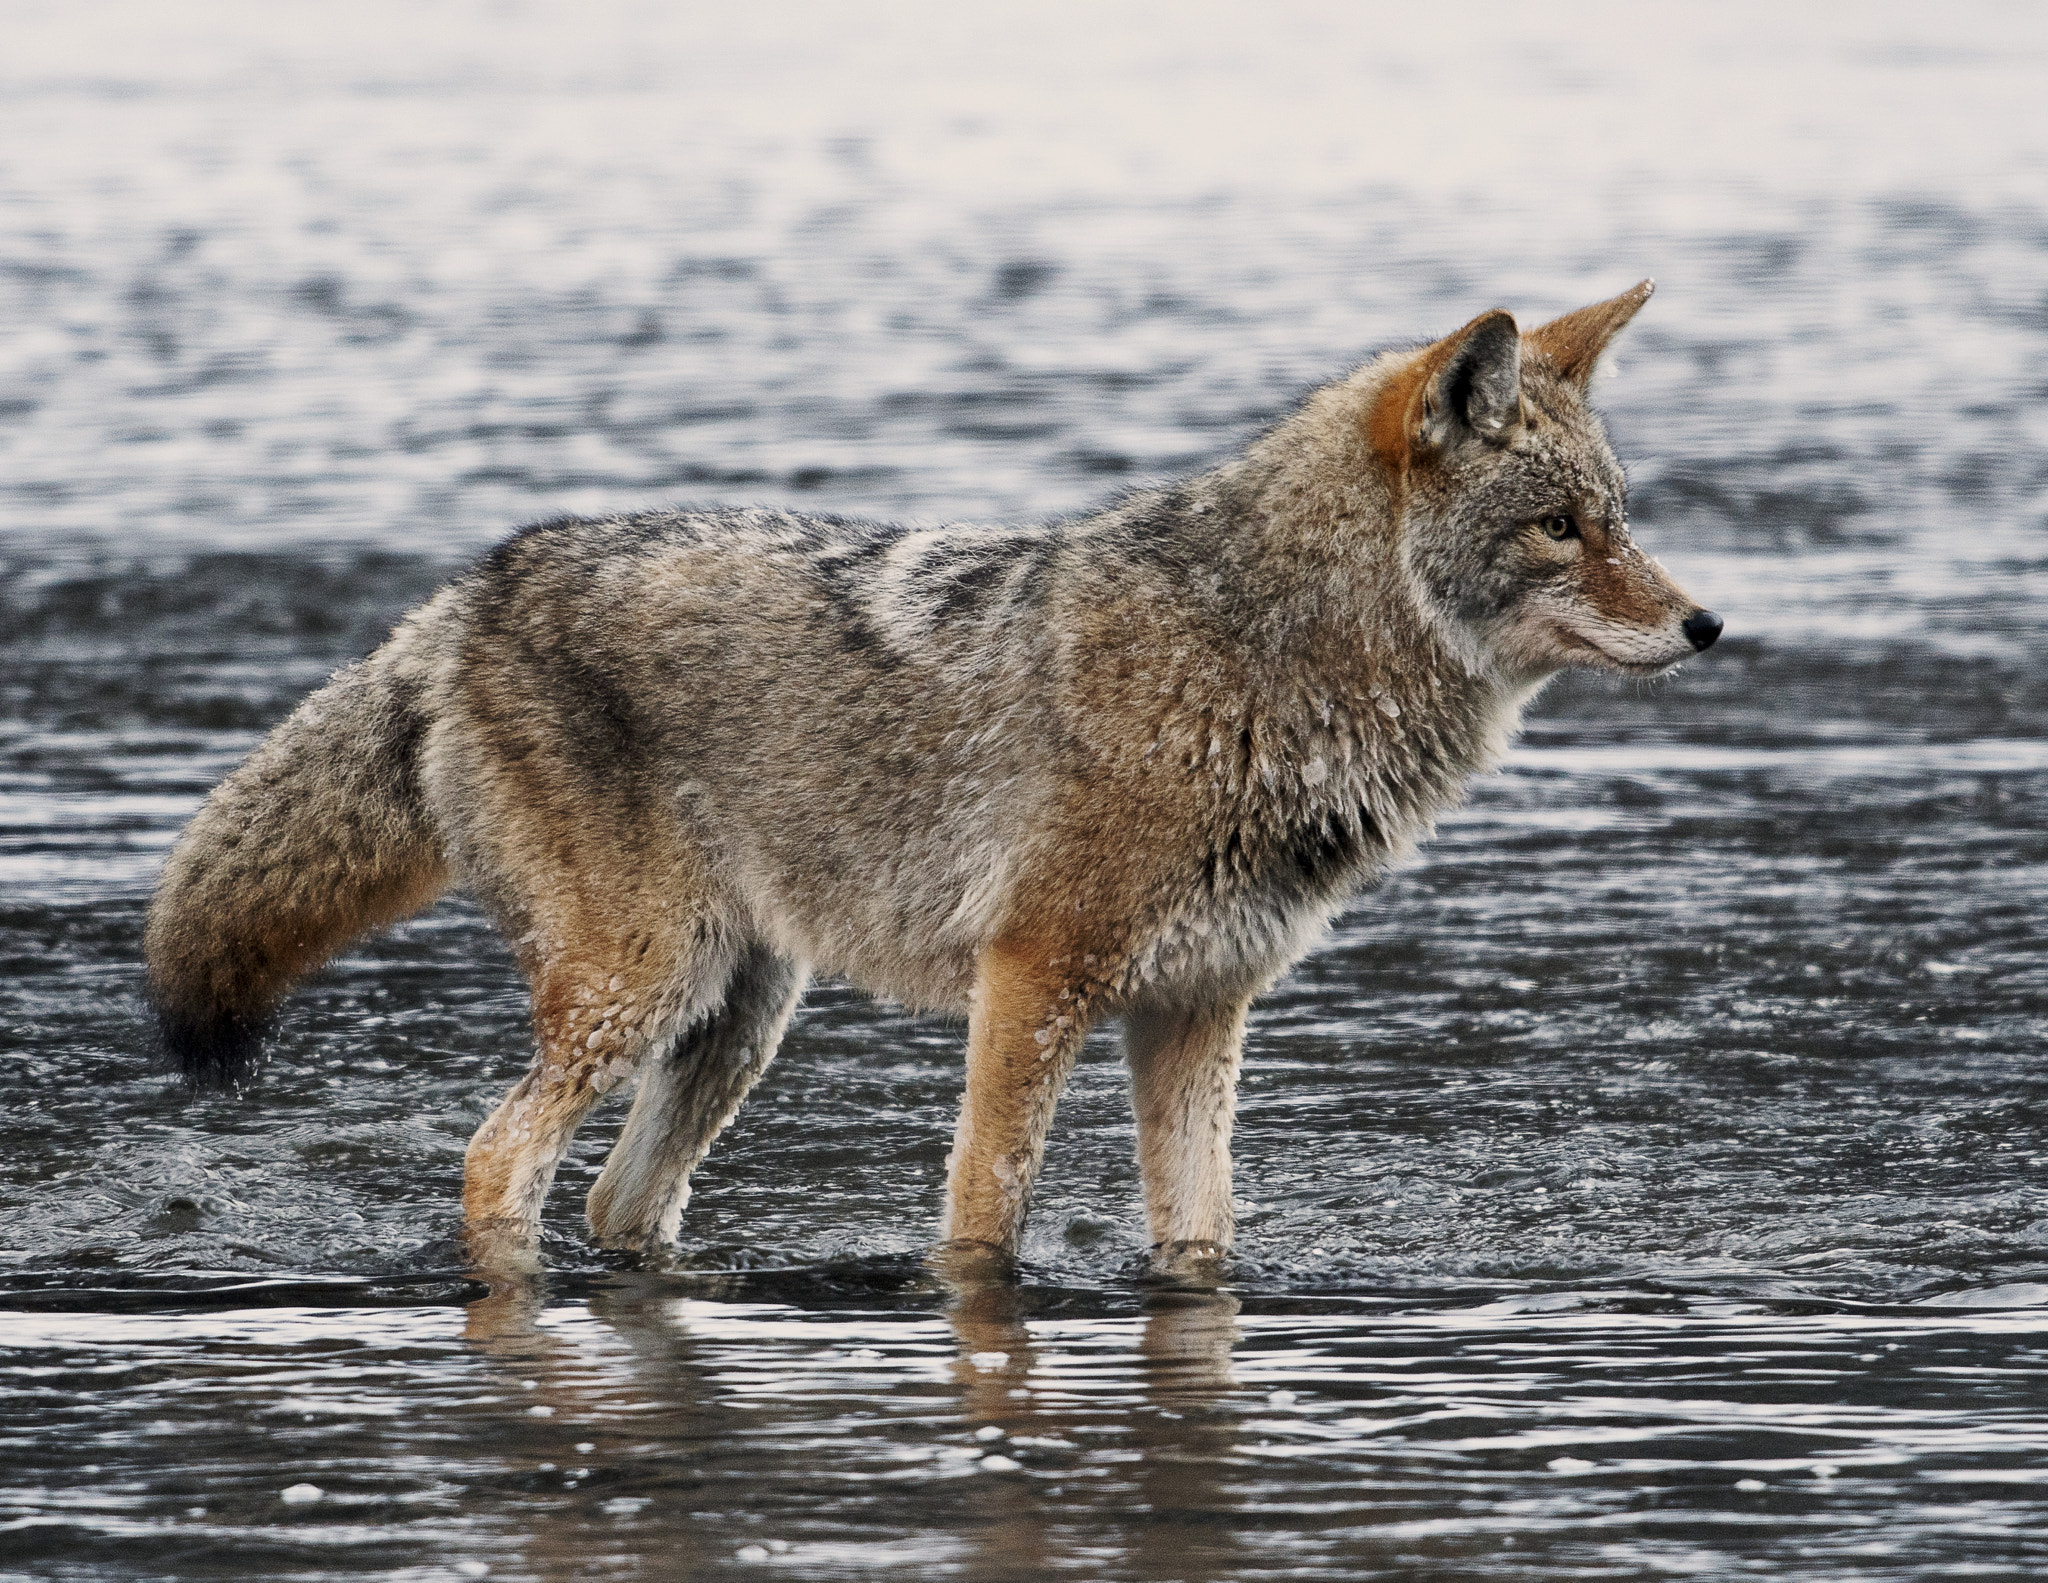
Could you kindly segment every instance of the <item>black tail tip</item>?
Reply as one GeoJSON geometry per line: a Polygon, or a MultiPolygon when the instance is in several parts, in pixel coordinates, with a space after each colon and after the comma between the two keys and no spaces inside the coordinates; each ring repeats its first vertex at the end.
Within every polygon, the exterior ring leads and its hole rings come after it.
{"type": "Polygon", "coordinates": [[[197,1017],[162,1005],[157,1007],[159,1041],[167,1064],[179,1073],[190,1087],[197,1090],[232,1089],[249,1077],[268,1030],[268,1019],[228,1011],[197,1017]]]}

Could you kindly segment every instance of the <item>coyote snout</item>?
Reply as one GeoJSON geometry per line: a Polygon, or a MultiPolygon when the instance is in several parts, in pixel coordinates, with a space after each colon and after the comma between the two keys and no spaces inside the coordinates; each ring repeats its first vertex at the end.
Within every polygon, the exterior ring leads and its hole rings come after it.
{"type": "Polygon", "coordinates": [[[1654,676],[1712,645],[1723,628],[1720,616],[1695,604],[1656,562],[1634,545],[1625,523],[1601,520],[1597,506],[1543,518],[1529,535],[1526,552],[1539,569],[1532,577],[1517,620],[1523,630],[1515,646],[1546,670],[1565,664],[1654,676]],[[1543,653],[1542,635],[1552,637],[1553,651],[1543,653]]]}
{"type": "Polygon", "coordinates": [[[1151,1240],[1168,1256],[1230,1245],[1233,1093],[1248,1007],[1318,936],[1346,899],[1411,851],[1475,773],[1498,761],[1539,683],[1568,665],[1651,675],[1712,644],[1721,627],[1632,542],[1622,474],[1586,395],[1599,352],[1649,295],[1647,284],[1525,333],[1498,310],[1431,345],[1374,359],[1213,470],[1048,526],[915,529],[761,510],[672,511],[544,524],[517,534],[404,621],[383,648],[317,693],[215,792],[174,850],[151,912],[146,950],[166,1039],[194,1076],[233,1077],[287,986],[358,932],[407,914],[457,883],[491,909],[531,983],[537,1056],[467,1150],[464,1205],[480,1240],[530,1247],[555,1167],[590,1107],[631,1080],[633,1109],[587,1204],[592,1231],[610,1245],[647,1246],[675,1239],[694,1169],[765,1068],[814,971],[969,1021],[964,1091],[940,1234],[1015,1250],[1061,1088],[1092,1025],[1122,1021],[1151,1240]]]}

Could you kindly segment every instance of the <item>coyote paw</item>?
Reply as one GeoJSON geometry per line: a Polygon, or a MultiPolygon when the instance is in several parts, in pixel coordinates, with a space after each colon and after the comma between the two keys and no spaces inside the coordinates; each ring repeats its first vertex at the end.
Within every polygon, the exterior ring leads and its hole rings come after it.
{"type": "Polygon", "coordinates": [[[1150,1250],[1150,1265],[1154,1274],[1173,1278],[1212,1281],[1220,1278],[1223,1264],[1230,1252],[1229,1244],[1206,1240],[1189,1240],[1158,1243],[1150,1250]]]}
{"type": "Polygon", "coordinates": [[[538,1226],[531,1222],[511,1218],[466,1222],[462,1233],[472,1266],[480,1276],[522,1276],[536,1273],[543,1267],[538,1247],[538,1226]]]}

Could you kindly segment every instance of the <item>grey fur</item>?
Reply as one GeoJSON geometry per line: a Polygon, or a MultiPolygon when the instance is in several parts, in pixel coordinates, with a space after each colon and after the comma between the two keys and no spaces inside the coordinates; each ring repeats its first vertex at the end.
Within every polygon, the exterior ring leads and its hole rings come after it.
{"type": "Polygon", "coordinates": [[[470,1149],[469,1216],[528,1242],[560,1149],[596,1097],[642,1068],[642,1093],[590,1206],[600,1236],[636,1246],[674,1237],[690,1171],[767,1062],[811,967],[919,1008],[971,1016],[970,1093],[953,1162],[951,1233],[1013,1247],[1061,1078],[1091,1020],[1130,1013],[1148,1197],[1161,1244],[1227,1245],[1229,1096],[1246,1004],[1313,943],[1343,899],[1409,853],[1473,774],[1497,761],[1534,689],[1566,663],[1653,672],[1692,652],[1679,627],[1693,607],[1628,540],[1621,472],[1583,398],[1583,372],[1633,306],[1612,309],[1559,356],[1497,312],[1434,346],[1367,364],[1216,470],[1050,526],[906,529],[763,509],[668,512],[548,523],[517,534],[401,624],[383,649],[317,695],[215,793],[174,854],[151,918],[151,976],[167,1018],[260,1021],[292,977],[347,938],[454,879],[491,908],[533,982],[540,1056],[470,1149]]]}

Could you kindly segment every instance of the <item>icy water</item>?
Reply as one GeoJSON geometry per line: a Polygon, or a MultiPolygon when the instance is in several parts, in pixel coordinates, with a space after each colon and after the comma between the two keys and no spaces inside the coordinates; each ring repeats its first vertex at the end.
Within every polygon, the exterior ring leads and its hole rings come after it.
{"type": "Polygon", "coordinates": [[[2048,136],[2040,7],[1724,8],[1648,27],[1633,8],[1463,6],[1459,26],[1350,8],[844,9],[413,7],[377,1],[318,18],[279,7],[14,6],[0,69],[0,1578],[1072,1577],[1078,1580],[2035,1577],[2048,1567],[2048,984],[2036,920],[2048,899],[2048,136]],[[1218,456],[1367,352],[1505,305],[1535,319],[1649,275],[1661,282],[1601,394],[1632,475],[1638,534],[1729,626],[1714,652],[1657,686],[1571,679],[1542,697],[1520,750],[1253,1018],[1238,1155],[1242,1255],[1216,1292],[1149,1284],[1120,1068],[1105,1036],[1065,1100],[1018,1282],[959,1292],[924,1268],[960,1079],[959,1034],[823,986],[705,1169],[673,1263],[640,1268],[584,1244],[578,1211],[620,1109],[592,1121],[551,1200],[545,1280],[493,1289],[471,1278],[454,1237],[462,1143],[527,1058],[523,995],[502,945],[460,899],[353,951],[300,993],[251,1092],[188,1099],[153,1071],[136,959],[148,885],[180,822],[265,728],[481,546],[524,520],[674,501],[762,501],[926,521],[1066,512],[1218,456]]]}

